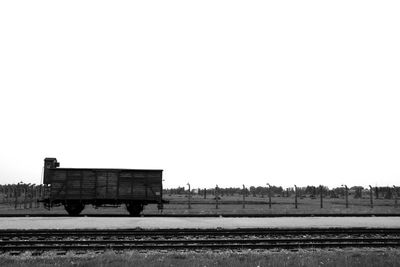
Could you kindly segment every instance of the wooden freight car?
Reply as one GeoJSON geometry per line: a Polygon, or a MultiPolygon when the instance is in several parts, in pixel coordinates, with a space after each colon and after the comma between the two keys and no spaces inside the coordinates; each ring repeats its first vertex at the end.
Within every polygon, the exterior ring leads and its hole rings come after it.
{"type": "Polygon", "coordinates": [[[162,209],[162,170],[134,169],[117,169],[59,168],[60,165],[55,158],[45,158],[44,165],[43,183],[47,189],[46,197],[42,200],[49,209],[53,206],[64,205],[67,212],[71,215],[76,216],[84,209],[85,205],[91,204],[95,207],[106,206],[118,206],[125,204],[127,209],[132,216],[137,216],[142,212],[145,205],[150,204],[158,204],[159,209],[162,209]]]}

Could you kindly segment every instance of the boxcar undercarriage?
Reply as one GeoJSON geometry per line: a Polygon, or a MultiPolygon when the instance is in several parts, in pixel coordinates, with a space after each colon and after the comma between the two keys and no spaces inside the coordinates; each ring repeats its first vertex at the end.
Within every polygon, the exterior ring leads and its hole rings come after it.
{"type": "Polygon", "coordinates": [[[90,200],[68,199],[70,200],[62,199],[56,199],[52,200],[48,198],[40,201],[44,203],[45,208],[50,210],[52,207],[63,206],[68,213],[68,214],[72,216],[76,216],[80,214],[84,209],[88,205],[92,205],[96,209],[102,207],[111,207],[116,208],[124,205],[131,216],[140,216],[140,214],[144,209],[145,206],[149,204],[158,204],[157,206],[159,210],[163,210],[163,204],[157,203],[142,202],[138,201],[126,200],[121,199],[119,200],[104,199],[98,200],[90,200]]]}

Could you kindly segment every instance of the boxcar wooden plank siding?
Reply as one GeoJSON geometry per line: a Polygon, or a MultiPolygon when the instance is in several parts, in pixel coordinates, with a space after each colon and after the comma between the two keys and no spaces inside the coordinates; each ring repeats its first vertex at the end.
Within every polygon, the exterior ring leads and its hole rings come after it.
{"type": "Polygon", "coordinates": [[[51,186],[51,199],[114,199],[137,200],[144,200],[153,202],[159,200],[161,196],[162,186],[162,170],[131,170],[77,169],[68,169],[58,168],[48,170],[46,179],[51,186]]]}
{"type": "Polygon", "coordinates": [[[134,169],[104,169],[82,168],[59,168],[60,164],[56,158],[45,158],[44,163],[44,167],[43,184],[51,190],[46,192],[46,196],[41,200],[48,209],[54,206],[63,205],[70,216],[77,216],[85,207],[85,205],[92,205],[95,207],[108,206],[112,206],[116,207],[124,204],[131,216],[139,216],[146,204],[156,204],[159,209],[163,209],[162,188],[162,170],[134,169]]]}

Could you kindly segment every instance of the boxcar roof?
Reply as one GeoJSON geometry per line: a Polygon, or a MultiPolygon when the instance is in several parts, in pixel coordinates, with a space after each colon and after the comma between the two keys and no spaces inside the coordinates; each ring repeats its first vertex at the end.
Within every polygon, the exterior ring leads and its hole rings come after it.
{"type": "Polygon", "coordinates": [[[84,170],[101,171],[164,171],[161,169],[132,169],[108,168],[50,168],[53,170],[84,170]]]}

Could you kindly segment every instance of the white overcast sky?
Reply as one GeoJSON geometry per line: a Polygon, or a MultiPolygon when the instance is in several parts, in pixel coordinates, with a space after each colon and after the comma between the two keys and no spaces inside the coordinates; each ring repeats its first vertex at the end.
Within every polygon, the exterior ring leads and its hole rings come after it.
{"type": "Polygon", "coordinates": [[[13,1],[0,1],[0,184],[21,182],[40,183],[44,157],[57,157],[63,167],[140,168],[164,169],[165,187],[185,186],[188,181],[194,187],[233,186],[263,186],[267,183],[284,186],[327,185],[331,187],[345,183],[349,185],[400,185],[400,1],[297,1],[223,1],[213,0],[189,1],[13,1]]]}

